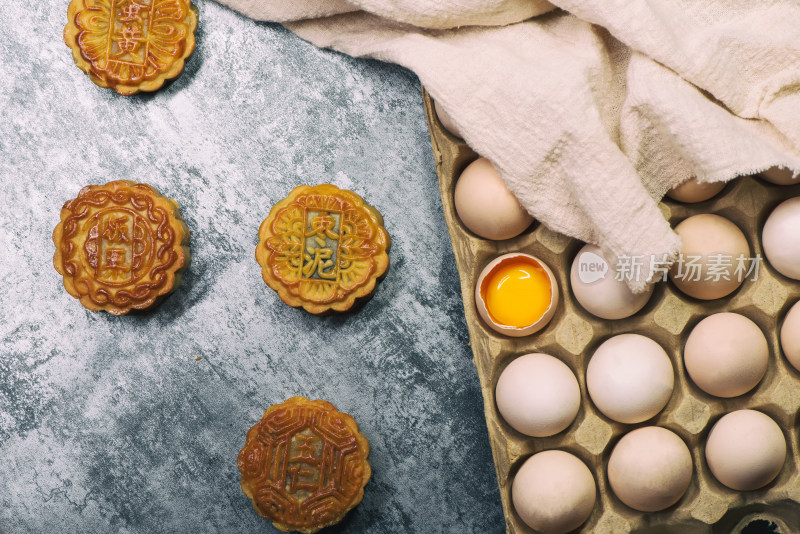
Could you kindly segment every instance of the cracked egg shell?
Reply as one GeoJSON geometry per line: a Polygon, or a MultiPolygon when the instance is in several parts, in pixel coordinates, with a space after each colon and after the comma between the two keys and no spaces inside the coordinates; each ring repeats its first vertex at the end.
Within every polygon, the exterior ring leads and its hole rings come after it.
{"type": "Polygon", "coordinates": [[[522,337],[536,333],[547,325],[555,313],[559,300],[559,291],[556,279],[552,271],[542,260],[524,253],[509,253],[496,258],[485,267],[478,278],[475,289],[475,300],[478,313],[486,324],[496,332],[512,337],[522,337]]]}

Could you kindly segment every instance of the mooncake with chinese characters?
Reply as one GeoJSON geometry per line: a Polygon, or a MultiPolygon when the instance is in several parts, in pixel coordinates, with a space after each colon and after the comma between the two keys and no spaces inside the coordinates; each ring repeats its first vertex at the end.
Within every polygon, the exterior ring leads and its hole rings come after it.
{"type": "Polygon", "coordinates": [[[65,203],[61,211],[61,221],[52,233],[55,246],[54,266],[63,277],[63,284],[68,293],[79,300],[84,307],[93,311],[103,310],[114,315],[123,315],[134,309],[139,310],[149,308],[175,289],[190,260],[188,244],[189,232],[180,214],[177,203],[162,196],[150,185],[129,181],[113,181],[103,185],[91,185],[83,188],[76,198],[65,203]]]}
{"type": "Polygon", "coordinates": [[[341,312],[350,309],[357,300],[369,297],[389,267],[390,238],[383,225],[383,217],[358,195],[329,184],[314,186],[299,186],[274,206],[260,227],[255,259],[261,264],[263,280],[290,306],[303,308],[310,313],[317,314],[333,311],[341,312]]]}
{"type": "Polygon", "coordinates": [[[189,0],[71,0],[68,9],[68,21],[63,33],[64,40],[71,50],[76,65],[87,74],[94,83],[101,87],[110,88],[122,95],[129,95],[142,91],[154,91],[160,88],[165,82],[178,76],[182,71],[186,60],[193,52],[195,45],[195,32],[198,20],[196,9],[189,0]]]}
{"type": "Polygon", "coordinates": [[[348,512],[360,503],[371,474],[371,468],[368,462],[369,444],[350,415],[340,412],[329,402],[320,400],[312,401],[303,397],[292,397],[283,403],[269,407],[260,421],[247,432],[245,445],[238,455],[238,467],[242,474],[241,487],[245,495],[251,499],[255,509],[260,515],[273,521],[274,526],[283,531],[298,531],[304,534],[312,534],[323,528],[340,522],[348,512]]]}

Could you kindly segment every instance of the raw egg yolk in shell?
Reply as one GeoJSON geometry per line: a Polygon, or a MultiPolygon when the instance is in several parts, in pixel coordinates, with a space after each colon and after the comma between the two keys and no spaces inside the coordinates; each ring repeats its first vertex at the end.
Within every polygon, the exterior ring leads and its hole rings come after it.
{"type": "Polygon", "coordinates": [[[489,314],[496,323],[511,327],[522,328],[532,325],[541,319],[551,305],[552,293],[551,281],[547,273],[540,264],[520,258],[515,258],[506,262],[500,263],[485,279],[481,289],[481,294],[489,314]]]}

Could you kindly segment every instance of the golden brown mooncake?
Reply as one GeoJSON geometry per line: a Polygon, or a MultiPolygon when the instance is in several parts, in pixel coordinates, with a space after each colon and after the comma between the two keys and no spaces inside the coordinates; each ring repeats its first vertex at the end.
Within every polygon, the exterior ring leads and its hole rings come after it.
{"type": "Polygon", "coordinates": [[[372,475],[368,460],[369,444],[350,415],[340,412],[329,402],[320,400],[313,401],[299,396],[268,408],[260,421],[247,432],[245,445],[238,455],[238,467],[242,474],[241,489],[252,501],[254,508],[260,515],[273,521],[274,526],[283,531],[298,531],[304,534],[311,534],[341,521],[347,512],[359,504],[363,498],[364,488],[372,475]]]}
{"type": "Polygon", "coordinates": [[[197,12],[190,0],[71,0],[68,9],[68,22],[63,32],[64,40],[71,50],[76,65],[87,74],[94,83],[101,87],[110,88],[122,95],[129,95],[142,91],[154,91],[160,88],[165,81],[176,77],[182,72],[185,61],[193,52],[195,45],[194,33],[197,26],[197,12]]]}
{"type": "Polygon", "coordinates": [[[157,300],[173,291],[189,263],[190,256],[188,246],[189,232],[174,201],[162,196],[151,186],[130,181],[113,181],[103,185],[91,185],[83,188],[76,198],[65,203],[61,211],[61,220],[52,234],[55,247],[54,266],[63,277],[63,284],[69,294],[79,299],[84,307],[93,311],[103,310],[114,315],[123,315],[134,309],[141,310],[154,305],[157,300]]]}
{"type": "Polygon", "coordinates": [[[357,194],[329,184],[297,187],[284,199],[275,205],[261,225],[255,256],[262,269],[262,276],[267,285],[278,293],[283,302],[294,307],[302,307],[310,313],[317,314],[333,311],[341,312],[350,309],[357,300],[371,295],[377,283],[385,274],[389,265],[388,251],[390,247],[390,239],[383,225],[383,217],[357,194]]]}

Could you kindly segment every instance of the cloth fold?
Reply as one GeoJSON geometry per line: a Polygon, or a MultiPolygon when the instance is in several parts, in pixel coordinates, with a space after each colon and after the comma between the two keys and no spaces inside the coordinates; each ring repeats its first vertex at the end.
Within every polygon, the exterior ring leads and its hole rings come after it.
{"type": "MultiPolygon", "coordinates": [[[[674,258],[681,244],[656,205],[667,190],[693,177],[702,182],[725,181],[778,166],[800,173],[800,42],[795,35],[800,23],[800,4],[793,0],[680,0],[658,3],[646,0],[553,0],[552,4],[537,0],[336,0],[303,0],[286,5],[278,0],[219,0],[255,19],[278,21],[307,41],[352,55],[393,62],[413,70],[475,151],[492,161],[511,190],[534,217],[551,229],[600,246],[610,257],[631,256],[674,258]]],[[[635,290],[643,288],[645,279],[630,281],[635,290]]]]}

